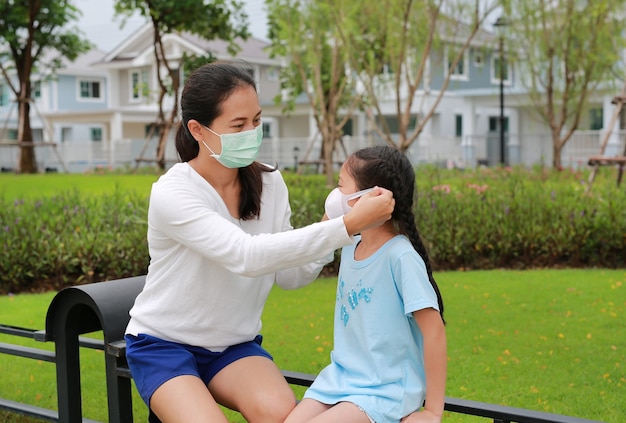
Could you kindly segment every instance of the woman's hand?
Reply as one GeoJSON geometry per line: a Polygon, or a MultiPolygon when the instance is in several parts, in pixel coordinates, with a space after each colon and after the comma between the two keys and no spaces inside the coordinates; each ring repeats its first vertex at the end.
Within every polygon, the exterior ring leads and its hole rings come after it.
{"type": "Polygon", "coordinates": [[[360,233],[364,230],[379,226],[390,219],[395,206],[395,202],[392,192],[384,188],[376,187],[375,189],[359,198],[354,205],[351,211],[344,216],[344,222],[348,234],[353,235],[360,233]]]}

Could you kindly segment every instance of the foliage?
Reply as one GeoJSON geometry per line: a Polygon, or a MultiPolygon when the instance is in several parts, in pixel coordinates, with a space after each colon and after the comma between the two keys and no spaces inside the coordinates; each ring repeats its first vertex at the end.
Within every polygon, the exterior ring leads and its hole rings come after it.
{"type": "MultiPolygon", "coordinates": [[[[417,169],[417,198],[415,209],[417,226],[429,250],[436,271],[467,269],[562,267],[594,267],[617,268],[626,267],[626,197],[622,189],[615,186],[615,170],[603,169],[590,193],[585,193],[587,171],[556,171],[540,168],[529,170],[518,168],[482,169],[461,171],[422,166],[417,169]]],[[[12,292],[61,287],[71,284],[145,274],[149,258],[145,239],[149,188],[156,175],[59,175],[2,175],[12,188],[0,194],[0,292],[12,292]],[[68,191],[52,194],[51,190],[59,186],[74,186],[68,191]],[[116,182],[105,189],[107,179],[116,182]],[[17,193],[29,192],[28,197],[17,193]],[[69,181],[80,181],[80,186],[69,181]]],[[[292,211],[292,225],[297,228],[320,220],[328,190],[324,175],[298,175],[285,172],[284,177],[289,188],[292,211]]],[[[338,260],[326,268],[327,275],[335,272],[338,260]]]]}
{"type": "Polygon", "coordinates": [[[35,289],[59,289],[66,286],[141,274],[145,274],[149,260],[146,239],[146,197],[127,192],[117,187],[113,192],[100,196],[86,197],[77,191],[69,191],[44,199],[4,201],[0,218],[0,226],[2,233],[0,261],[0,292],[14,292],[35,289]]]}
{"type": "MultiPolygon", "coordinates": [[[[626,358],[626,342],[616,331],[626,316],[626,271],[622,270],[548,270],[525,271],[498,270],[461,272],[434,272],[446,305],[448,353],[448,379],[446,396],[504,405],[614,423],[626,422],[623,399],[626,395],[626,376],[623,370],[626,358]]],[[[315,374],[328,363],[333,343],[332,330],[336,277],[319,280],[303,289],[287,291],[276,287],[271,291],[263,315],[263,344],[273,356],[279,368],[315,374]]],[[[56,409],[56,399],[54,366],[49,363],[3,355],[0,361],[0,397],[56,409]]],[[[81,349],[81,357],[84,417],[106,422],[103,352],[81,349]]],[[[0,323],[24,327],[43,328],[45,313],[54,293],[27,295],[0,296],[0,323]]],[[[147,421],[147,411],[133,387],[134,421],[147,421]]],[[[54,348],[49,344],[0,335],[0,342],[21,343],[36,348],[54,348]]],[[[446,412],[444,422],[454,423],[481,422],[486,420],[446,412]]],[[[35,423],[34,419],[19,419],[10,414],[7,421],[0,412],[0,421],[35,423]]],[[[227,412],[229,422],[246,422],[237,413],[227,412]]],[[[293,387],[300,398],[304,389],[293,387]]]]}
{"type": "Polygon", "coordinates": [[[165,35],[180,32],[187,32],[201,37],[206,40],[220,39],[227,42],[229,52],[234,56],[240,49],[236,42],[237,38],[246,39],[249,35],[247,28],[247,15],[242,11],[243,4],[235,0],[218,0],[214,1],[194,0],[115,0],[115,11],[121,15],[130,15],[137,11],[150,20],[153,28],[155,68],[157,73],[159,110],[156,121],[159,139],[156,152],[157,162],[161,169],[165,169],[165,146],[170,137],[170,132],[177,128],[179,108],[179,95],[181,79],[181,68],[187,70],[202,63],[212,62],[214,58],[211,52],[206,52],[206,57],[189,56],[185,54],[181,57],[173,56],[163,39],[165,35]],[[167,117],[164,108],[164,102],[168,93],[174,101],[167,117]]]}
{"type": "Polygon", "coordinates": [[[617,80],[625,80],[623,51],[626,46],[624,38],[616,35],[624,31],[622,11],[626,5],[625,0],[601,0],[577,2],[569,0],[561,0],[549,2],[530,0],[504,1],[510,56],[519,63],[519,72],[521,76],[517,78],[528,90],[533,109],[551,130],[553,146],[553,167],[561,167],[561,151],[581,122],[582,114],[587,108],[591,96],[602,85],[609,87],[617,80]]]}
{"type": "MultiPolygon", "coordinates": [[[[81,32],[75,27],[69,26],[72,22],[76,22],[80,16],[79,10],[67,0],[44,0],[36,1],[14,0],[0,3],[0,43],[6,44],[7,48],[0,51],[0,70],[7,84],[16,97],[18,109],[18,141],[22,143],[33,142],[33,137],[30,122],[30,104],[32,97],[32,86],[31,75],[36,71],[41,79],[51,76],[61,66],[63,58],[73,60],[93,46],[81,36],[81,32]],[[11,78],[14,72],[17,74],[18,84],[11,78]]],[[[20,150],[20,161],[19,172],[36,173],[37,169],[34,146],[24,145],[20,150]]]]}
{"type": "Polygon", "coordinates": [[[405,152],[419,136],[434,114],[449,85],[452,75],[459,64],[465,64],[464,57],[471,44],[478,42],[486,44],[488,39],[483,28],[487,18],[497,5],[496,1],[454,0],[443,1],[421,0],[392,0],[384,2],[372,1],[365,2],[355,1],[358,6],[342,19],[341,29],[342,39],[350,41],[350,66],[366,93],[367,117],[373,131],[388,144],[405,152]],[[390,109],[397,120],[397,128],[389,124],[390,109]],[[439,80],[438,75],[443,75],[437,86],[431,86],[432,79],[439,80]]]}
{"type": "Polygon", "coordinates": [[[351,117],[352,111],[360,104],[360,97],[355,90],[355,80],[349,76],[347,65],[350,46],[340,38],[340,26],[336,25],[341,9],[336,1],[328,0],[321,0],[313,2],[293,0],[267,0],[269,27],[269,36],[271,40],[270,53],[272,57],[289,57],[287,65],[281,69],[281,93],[274,99],[277,104],[285,103],[284,111],[289,112],[293,110],[299,97],[305,95],[313,111],[313,116],[322,139],[321,158],[323,160],[328,184],[333,180],[333,156],[338,141],[343,134],[343,128],[351,117]]]}
{"type": "Polygon", "coordinates": [[[437,183],[439,171],[425,172],[426,180],[418,178],[419,195],[416,219],[435,262],[435,268],[448,269],[525,268],[555,266],[584,267],[588,266],[611,267],[622,267],[626,265],[626,197],[612,185],[595,186],[591,194],[585,194],[584,172],[554,172],[543,170],[532,172],[502,168],[497,170],[487,169],[461,175],[454,183],[437,183]]]}

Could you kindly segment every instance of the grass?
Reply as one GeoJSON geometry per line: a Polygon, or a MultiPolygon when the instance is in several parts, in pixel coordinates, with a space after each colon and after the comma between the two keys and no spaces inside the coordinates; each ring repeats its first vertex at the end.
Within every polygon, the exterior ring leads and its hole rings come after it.
{"type": "Polygon", "coordinates": [[[34,199],[43,198],[67,191],[78,190],[86,193],[98,195],[112,192],[117,185],[141,193],[149,194],[152,183],[158,179],[158,175],[154,174],[29,174],[1,174],[0,179],[0,197],[12,199],[34,199]]]}
{"type": "MultiPolygon", "coordinates": [[[[626,270],[562,270],[442,272],[436,274],[446,305],[449,365],[447,396],[562,414],[614,423],[626,422],[623,400],[626,396],[626,339],[624,332],[626,300],[626,270]]],[[[280,368],[316,374],[327,364],[332,346],[332,321],[335,285],[334,277],[320,280],[307,287],[293,291],[273,290],[264,312],[264,345],[273,355],[280,368]]],[[[0,396],[48,408],[57,408],[53,364],[3,355],[0,364],[0,396]]],[[[106,422],[103,352],[84,350],[81,354],[84,416],[106,422]]],[[[47,307],[54,293],[17,295],[0,297],[0,323],[43,329],[47,307]]],[[[484,419],[446,413],[446,422],[478,422],[484,419]]],[[[135,421],[146,421],[146,409],[135,394],[135,421]]],[[[0,419],[14,423],[24,423],[32,420],[0,413],[0,419]]],[[[53,347],[18,338],[18,342],[37,347],[53,347]]],[[[236,413],[228,413],[232,422],[244,422],[236,413]]],[[[0,336],[0,342],[17,342],[14,337],[0,336]]],[[[299,396],[302,388],[295,388],[299,396]]]]}

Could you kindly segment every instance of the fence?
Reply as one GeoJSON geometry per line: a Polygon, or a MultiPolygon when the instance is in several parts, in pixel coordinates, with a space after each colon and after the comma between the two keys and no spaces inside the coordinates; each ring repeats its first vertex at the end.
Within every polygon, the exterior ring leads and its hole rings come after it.
{"type": "MultiPolygon", "coordinates": [[[[133,168],[144,150],[144,158],[154,158],[156,154],[156,140],[126,139],[115,142],[93,141],[37,144],[35,151],[38,168],[42,171],[65,171],[73,173],[81,173],[102,168],[133,168]]],[[[498,133],[491,133],[486,135],[459,137],[430,137],[424,134],[414,142],[406,152],[414,165],[425,163],[473,167],[482,164],[493,166],[500,164],[500,142],[498,133]]],[[[282,169],[298,167],[299,162],[320,160],[321,139],[288,137],[284,138],[265,138],[260,150],[259,160],[271,164],[276,164],[282,169]]],[[[527,166],[538,165],[551,166],[553,152],[551,135],[545,133],[519,135],[506,133],[505,148],[506,163],[514,165],[519,164],[527,166]]],[[[603,131],[576,131],[561,152],[562,167],[575,168],[586,167],[589,156],[599,154],[603,131]]],[[[334,162],[342,162],[348,154],[360,148],[385,142],[371,135],[361,136],[344,136],[336,150],[334,162]]],[[[19,146],[15,143],[0,142],[0,165],[3,171],[14,171],[19,161],[19,146]]],[[[623,153],[626,131],[614,132],[605,154],[610,156],[623,153]]],[[[167,144],[165,157],[170,165],[177,157],[173,141],[167,144]]]]}

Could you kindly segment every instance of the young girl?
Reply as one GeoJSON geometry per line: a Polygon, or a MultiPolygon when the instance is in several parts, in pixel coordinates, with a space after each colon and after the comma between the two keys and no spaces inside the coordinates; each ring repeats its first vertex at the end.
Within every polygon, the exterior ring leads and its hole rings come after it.
{"type": "Polygon", "coordinates": [[[274,283],[288,289],[300,287],[314,280],[335,249],[351,243],[351,235],[386,221],[393,211],[393,199],[389,191],[381,189],[362,198],[352,212],[341,218],[331,219],[294,230],[291,226],[287,188],[279,171],[255,161],[262,140],[261,111],[253,75],[249,69],[223,62],[215,62],[199,68],[188,77],[181,96],[182,122],[176,137],[176,147],[182,162],[175,165],[153,185],[149,203],[147,240],[151,259],[144,288],[135,301],[126,333],[128,363],[140,395],[151,409],[150,421],[195,423],[199,422],[228,423],[218,404],[237,410],[250,422],[282,422],[295,405],[295,396],[269,354],[261,345],[261,316],[266,299],[274,283]]]}
{"type": "Polygon", "coordinates": [[[321,372],[300,403],[288,417],[285,423],[316,422],[377,422],[441,422],[443,410],[447,360],[442,298],[433,276],[430,261],[415,224],[413,206],[415,174],[409,160],[398,150],[386,146],[367,148],[356,152],[347,159],[340,172],[338,188],[329,195],[326,206],[327,214],[334,216],[350,210],[368,187],[378,186],[390,189],[396,201],[392,219],[381,226],[363,231],[354,244],[343,248],[339,273],[334,320],[334,349],[331,354],[331,363],[321,372]]]}

